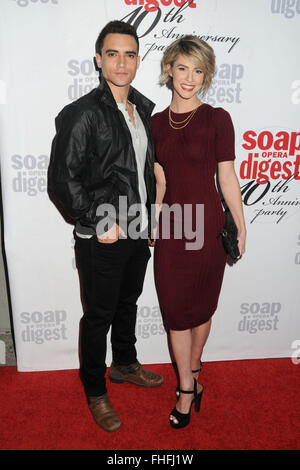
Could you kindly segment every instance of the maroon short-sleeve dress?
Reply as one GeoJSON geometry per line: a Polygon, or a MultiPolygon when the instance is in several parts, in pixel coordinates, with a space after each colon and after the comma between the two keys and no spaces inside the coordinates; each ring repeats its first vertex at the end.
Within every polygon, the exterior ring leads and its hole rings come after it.
{"type": "MultiPolygon", "coordinates": [[[[173,129],[169,123],[169,108],[152,116],[152,129],[156,151],[156,160],[163,168],[166,179],[166,190],[163,204],[169,208],[174,204],[182,208],[182,212],[174,210],[165,211],[164,224],[170,218],[170,236],[162,225],[163,213],[161,213],[159,224],[159,237],[156,242],[154,257],[154,269],[156,289],[166,329],[183,330],[195,327],[208,321],[217,308],[227,257],[223,247],[221,237],[217,238],[218,233],[224,225],[225,219],[220,197],[215,184],[215,175],[218,162],[235,159],[234,140],[234,130],[230,114],[222,108],[214,108],[204,102],[198,109],[188,125],[181,129],[173,129]],[[201,249],[186,249],[186,243],[192,243],[191,232],[196,230],[199,238],[200,207],[204,208],[204,227],[202,223],[204,243],[201,249]],[[183,207],[189,207],[186,213],[192,215],[192,219],[185,220],[183,207]],[[182,225],[188,223],[188,230],[182,225]],[[180,230],[181,225],[182,235],[180,239],[180,230]]],[[[190,113],[172,113],[172,119],[177,122],[183,122],[190,113]]],[[[194,237],[194,248],[198,245],[194,237]]]]}

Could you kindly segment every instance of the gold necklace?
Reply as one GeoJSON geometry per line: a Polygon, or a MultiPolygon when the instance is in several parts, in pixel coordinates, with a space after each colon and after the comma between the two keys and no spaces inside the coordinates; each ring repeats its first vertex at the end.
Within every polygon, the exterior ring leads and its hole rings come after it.
{"type": "Polygon", "coordinates": [[[188,125],[191,120],[198,109],[201,105],[200,105],[192,111],[188,116],[187,118],[186,118],[182,121],[174,121],[171,116],[171,109],[169,106],[169,123],[172,128],[176,130],[182,129],[188,125]],[[183,125],[179,127],[175,127],[181,124],[183,124],[183,125]],[[174,123],[175,125],[175,126],[173,125],[174,123]]]}

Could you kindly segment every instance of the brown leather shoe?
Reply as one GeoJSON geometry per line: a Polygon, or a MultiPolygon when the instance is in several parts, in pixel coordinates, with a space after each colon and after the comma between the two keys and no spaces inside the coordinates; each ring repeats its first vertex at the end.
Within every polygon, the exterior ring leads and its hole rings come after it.
{"type": "Polygon", "coordinates": [[[144,369],[140,363],[136,362],[132,364],[124,366],[122,365],[118,365],[113,362],[110,368],[109,377],[112,382],[117,383],[129,382],[139,386],[148,387],[156,387],[161,385],[164,381],[163,377],[151,371],[144,369]]]}
{"type": "Polygon", "coordinates": [[[109,398],[106,392],[104,395],[93,397],[88,397],[88,405],[91,412],[96,422],[100,427],[106,431],[111,432],[115,431],[121,426],[121,422],[109,399],[109,398]]]}

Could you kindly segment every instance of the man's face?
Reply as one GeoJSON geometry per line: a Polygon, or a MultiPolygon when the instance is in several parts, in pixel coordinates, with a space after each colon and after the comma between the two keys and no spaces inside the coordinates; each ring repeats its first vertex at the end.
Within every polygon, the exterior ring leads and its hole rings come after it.
{"type": "Polygon", "coordinates": [[[125,34],[110,33],[105,37],[101,56],[97,52],[96,59],[98,67],[102,69],[102,73],[108,84],[112,89],[115,87],[128,87],[133,80],[140,62],[140,58],[138,56],[136,39],[133,36],[125,34]]]}

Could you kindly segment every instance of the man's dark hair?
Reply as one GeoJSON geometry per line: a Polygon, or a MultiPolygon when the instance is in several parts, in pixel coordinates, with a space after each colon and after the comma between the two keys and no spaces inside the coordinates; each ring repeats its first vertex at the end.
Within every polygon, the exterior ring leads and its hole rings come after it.
{"type": "Polygon", "coordinates": [[[103,28],[98,37],[95,45],[96,53],[101,54],[105,37],[109,34],[115,33],[116,34],[125,34],[130,35],[134,37],[137,43],[137,51],[139,51],[139,42],[138,38],[137,33],[134,27],[127,23],[117,20],[115,20],[110,22],[103,28]]]}

